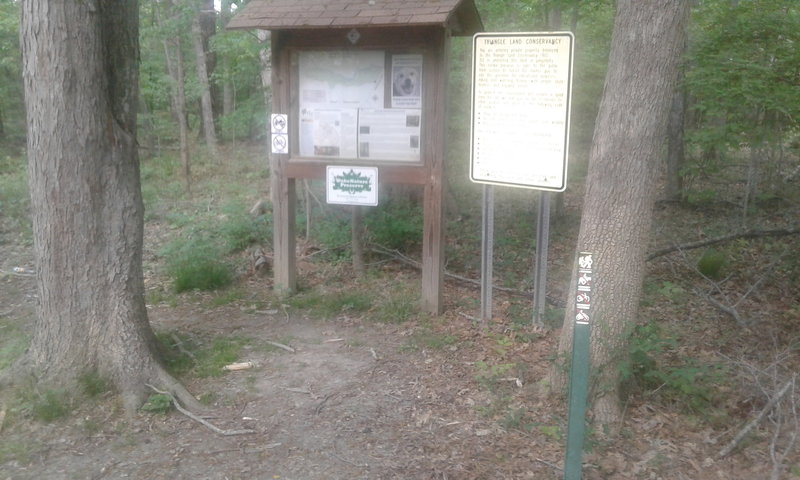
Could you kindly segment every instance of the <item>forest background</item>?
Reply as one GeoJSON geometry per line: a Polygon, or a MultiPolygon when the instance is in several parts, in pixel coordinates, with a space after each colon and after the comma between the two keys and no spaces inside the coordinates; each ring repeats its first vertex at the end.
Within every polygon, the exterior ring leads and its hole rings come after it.
{"type": "MultiPolygon", "coordinates": [[[[761,438],[775,471],[797,473],[794,440],[798,432],[794,386],[800,297],[793,286],[800,266],[796,253],[800,165],[800,8],[784,0],[707,0],[693,4],[683,77],[670,120],[670,136],[664,147],[663,181],[642,306],[644,314],[618,364],[626,381],[624,393],[723,429],[735,429],[769,407],[761,438]]],[[[147,224],[165,226],[152,241],[147,304],[178,304],[187,292],[212,291],[216,303],[243,302],[250,297],[241,283],[269,253],[270,216],[249,208],[268,195],[266,132],[270,96],[265,53],[269,39],[256,33],[224,31],[224,23],[242,2],[202,2],[141,1],[141,54],[139,136],[147,224]]],[[[555,211],[547,328],[560,327],[580,207],[581,193],[597,110],[602,94],[614,15],[613,1],[476,1],[488,31],[573,30],[576,40],[569,188],[555,211]]],[[[0,0],[0,207],[3,244],[24,247],[31,242],[25,156],[25,126],[18,34],[18,2],[0,0]]],[[[480,192],[467,181],[470,68],[470,39],[453,39],[450,83],[447,196],[448,223],[447,271],[474,280],[479,270],[480,192]]],[[[526,340],[531,312],[525,296],[532,286],[536,195],[529,191],[498,191],[495,279],[507,293],[497,311],[513,342],[526,340]]],[[[414,258],[420,248],[421,206],[404,190],[364,215],[372,264],[414,258]]],[[[317,200],[322,186],[310,181],[303,191],[301,219],[308,259],[317,269],[347,269],[351,263],[349,212],[325,206],[317,200]]],[[[292,307],[363,312],[394,321],[421,321],[412,301],[397,296],[377,300],[314,292],[324,274],[308,275],[292,307]]],[[[24,349],[27,329],[14,323],[11,309],[1,320],[8,335],[1,340],[0,369],[24,349]]],[[[506,399],[487,415],[525,430],[527,409],[506,399]]],[[[480,379],[523,378],[515,363],[483,361],[475,376],[480,379]]],[[[474,315],[475,299],[450,300],[451,309],[474,315]]],[[[34,413],[33,400],[19,407],[20,418],[34,413]]],[[[413,299],[414,281],[400,290],[413,299]]],[[[10,277],[14,265],[3,264],[3,274],[10,277]]]]}

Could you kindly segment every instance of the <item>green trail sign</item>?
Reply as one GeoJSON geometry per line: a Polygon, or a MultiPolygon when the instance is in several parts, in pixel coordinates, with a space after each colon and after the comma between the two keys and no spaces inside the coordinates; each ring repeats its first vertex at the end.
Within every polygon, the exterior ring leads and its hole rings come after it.
{"type": "Polygon", "coordinates": [[[590,338],[592,293],[592,287],[594,280],[593,264],[594,260],[593,254],[588,252],[580,252],[578,258],[577,285],[576,291],[572,357],[570,377],[567,438],[564,480],[581,480],[581,467],[585,428],[585,416],[590,366],[590,338]]]}

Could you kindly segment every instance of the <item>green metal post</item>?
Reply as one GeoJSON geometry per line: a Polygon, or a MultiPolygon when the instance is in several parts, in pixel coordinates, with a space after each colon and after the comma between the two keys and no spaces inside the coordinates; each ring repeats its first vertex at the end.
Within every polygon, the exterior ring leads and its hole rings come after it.
{"type": "Polygon", "coordinates": [[[590,340],[591,324],[590,311],[593,279],[592,266],[593,261],[591,252],[580,252],[579,257],[578,279],[572,354],[569,394],[567,440],[564,473],[564,480],[580,480],[582,468],[582,458],[585,429],[585,417],[588,389],[588,383],[590,368],[590,340]]]}

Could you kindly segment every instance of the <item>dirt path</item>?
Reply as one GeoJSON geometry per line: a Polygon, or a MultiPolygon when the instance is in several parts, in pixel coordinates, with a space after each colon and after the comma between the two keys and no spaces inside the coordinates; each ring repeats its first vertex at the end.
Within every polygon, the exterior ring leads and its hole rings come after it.
{"type": "Polygon", "coordinates": [[[496,449],[516,435],[501,431],[491,419],[481,419],[474,408],[485,398],[475,387],[470,363],[461,357],[458,345],[438,351],[402,351],[404,330],[400,327],[380,324],[361,325],[358,321],[319,321],[300,317],[289,320],[283,314],[230,316],[223,312],[199,313],[186,308],[153,308],[151,319],[157,329],[233,334],[263,339],[289,339],[295,354],[281,349],[267,352],[259,349],[248,350],[241,360],[254,362],[257,367],[191,383],[192,391],[215,395],[211,422],[224,429],[253,429],[256,433],[224,437],[175,412],[166,416],[142,414],[131,424],[124,423],[112,399],[91,412],[84,409],[67,421],[37,426],[34,436],[39,442],[29,464],[10,463],[2,466],[2,479],[142,478],[157,479],[246,479],[467,478],[556,478],[553,469],[542,463],[514,460],[515,455],[529,457],[533,452],[496,449]],[[498,477],[489,472],[506,471],[498,477]]]}

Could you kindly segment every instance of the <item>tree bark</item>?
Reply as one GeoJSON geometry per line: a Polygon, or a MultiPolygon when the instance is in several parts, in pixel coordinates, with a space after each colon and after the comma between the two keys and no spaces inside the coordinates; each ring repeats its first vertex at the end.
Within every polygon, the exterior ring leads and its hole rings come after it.
{"type": "Polygon", "coordinates": [[[203,39],[200,16],[203,14],[199,11],[193,19],[191,30],[196,62],[196,66],[198,81],[200,89],[202,120],[205,138],[208,151],[213,163],[219,162],[219,156],[214,121],[213,109],[206,54],[203,43],[203,39]]]}
{"type": "Polygon", "coordinates": [[[259,55],[261,63],[261,69],[260,73],[263,92],[265,100],[265,106],[269,114],[271,110],[271,91],[272,83],[271,46],[270,48],[271,37],[270,32],[266,30],[257,30],[256,33],[258,40],[263,44],[263,48],[259,50],[259,55]]]}
{"type": "Polygon", "coordinates": [[[680,200],[683,188],[682,184],[681,169],[684,164],[685,157],[684,144],[684,131],[686,104],[686,95],[685,91],[682,87],[678,87],[674,94],[669,115],[668,131],[666,185],[665,194],[667,200],[674,201],[680,200]]]}
{"type": "Polygon", "coordinates": [[[129,413],[138,408],[147,396],[146,382],[155,382],[197,407],[199,403],[164,370],[156,358],[156,340],[147,318],[142,267],[143,211],[136,143],[136,116],[138,77],[138,1],[117,1],[64,2],[53,0],[27,0],[22,3],[21,35],[28,135],[28,163],[39,301],[38,315],[30,348],[14,370],[18,373],[34,373],[41,385],[75,386],[80,375],[94,370],[117,385],[129,413]]]}
{"type": "MultiPolygon", "coordinates": [[[[644,275],[645,253],[651,227],[656,184],[670,104],[678,76],[682,38],[688,16],[688,0],[618,0],[616,17],[604,93],[594,132],[583,212],[577,250],[593,252],[595,259],[592,307],[593,316],[591,358],[593,372],[591,398],[595,423],[615,427],[621,419],[618,360],[625,353],[629,335],[636,322],[637,309],[644,275]]],[[[559,347],[559,358],[567,358],[572,345],[577,279],[573,277],[559,347]]],[[[552,388],[562,390],[566,384],[566,370],[563,363],[553,365],[550,374],[552,388]]]]}
{"type": "MultiPolygon", "coordinates": [[[[678,85],[675,89],[668,118],[667,135],[666,185],[665,192],[666,198],[673,201],[680,200],[683,193],[683,185],[681,171],[685,161],[684,135],[685,131],[687,107],[687,95],[686,88],[682,85],[678,85]]],[[[684,29],[680,55],[684,56],[688,47],[688,29],[684,29]]],[[[684,69],[681,68],[679,75],[684,76],[684,69]]]]}
{"type": "MultiPolygon", "coordinates": [[[[221,79],[222,87],[222,117],[230,115],[234,110],[235,93],[234,86],[231,80],[230,65],[230,60],[227,55],[221,55],[222,69],[224,73],[221,79]]],[[[220,6],[220,22],[224,29],[232,15],[231,8],[231,0],[222,0],[220,6]]]]}
{"type": "MultiPolygon", "coordinates": [[[[185,79],[184,62],[180,37],[175,35],[174,37],[163,40],[167,69],[172,80],[171,91],[171,104],[174,118],[179,127],[179,148],[182,170],[186,191],[191,193],[191,170],[188,141],[188,127],[186,101],[184,79],[185,79]]],[[[171,15],[172,3],[167,2],[167,15],[171,15]]]]}

